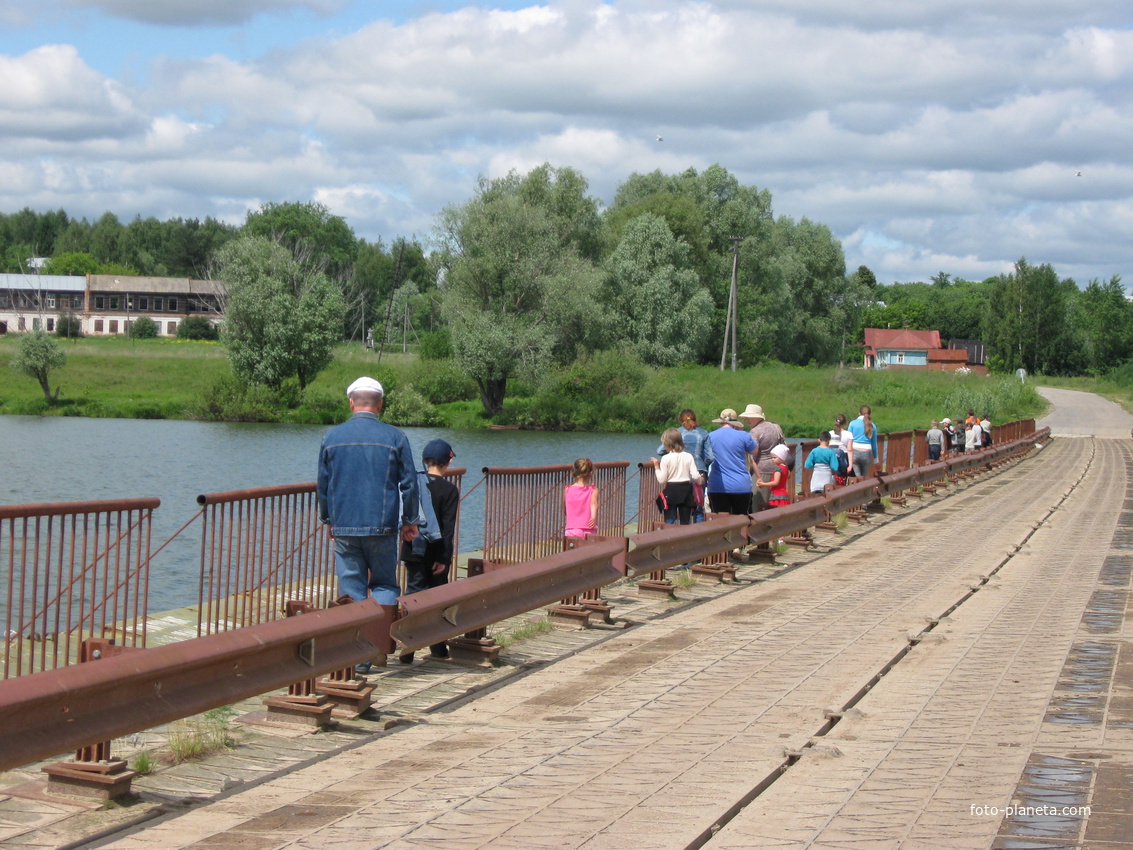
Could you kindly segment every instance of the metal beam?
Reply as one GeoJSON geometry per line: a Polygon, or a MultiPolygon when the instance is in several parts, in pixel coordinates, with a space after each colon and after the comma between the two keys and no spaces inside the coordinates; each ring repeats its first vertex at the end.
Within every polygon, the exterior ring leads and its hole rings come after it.
{"type": "Polygon", "coordinates": [[[0,683],[0,771],[73,751],[88,744],[129,734],[258,695],[392,651],[389,631],[397,606],[383,606],[369,600],[233,631],[132,652],[84,664],[19,677],[0,683]]]}

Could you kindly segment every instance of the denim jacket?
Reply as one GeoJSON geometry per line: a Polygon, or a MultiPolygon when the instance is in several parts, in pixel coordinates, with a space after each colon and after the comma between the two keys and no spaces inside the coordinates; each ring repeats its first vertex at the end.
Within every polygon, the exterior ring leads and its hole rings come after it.
{"type": "Polygon", "coordinates": [[[317,486],[320,521],[330,523],[335,536],[364,536],[397,534],[402,525],[415,523],[418,516],[419,495],[416,472],[408,439],[400,430],[379,420],[372,412],[358,411],[350,419],[327,432],[320,447],[317,486]]]}

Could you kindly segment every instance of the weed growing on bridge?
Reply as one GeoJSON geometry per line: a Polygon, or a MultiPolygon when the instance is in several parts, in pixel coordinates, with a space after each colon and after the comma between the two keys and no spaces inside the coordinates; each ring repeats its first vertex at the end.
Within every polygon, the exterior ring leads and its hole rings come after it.
{"type": "Polygon", "coordinates": [[[153,755],[148,751],[143,750],[137,753],[134,758],[133,768],[139,775],[144,776],[148,775],[153,772],[156,766],[156,760],[153,755]]]}
{"type": "Polygon", "coordinates": [[[530,638],[540,634],[549,633],[553,628],[548,617],[543,617],[525,622],[505,631],[493,636],[499,646],[507,646],[522,640],[530,638]]]}
{"type": "Polygon", "coordinates": [[[689,570],[679,570],[670,574],[670,581],[677,587],[685,589],[691,588],[697,585],[699,578],[689,570]]]}
{"type": "Polygon", "coordinates": [[[236,712],[230,707],[226,706],[211,710],[202,715],[182,721],[172,727],[169,734],[167,746],[172,762],[176,764],[224,750],[232,749],[236,744],[229,734],[229,720],[236,712]]]}

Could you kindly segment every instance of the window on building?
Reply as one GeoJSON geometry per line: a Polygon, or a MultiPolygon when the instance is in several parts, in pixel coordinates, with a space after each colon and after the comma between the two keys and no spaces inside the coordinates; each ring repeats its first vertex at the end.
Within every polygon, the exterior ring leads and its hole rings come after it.
{"type": "Polygon", "coordinates": [[[94,333],[103,333],[104,329],[104,323],[102,319],[95,319],[94,324],[94,333]]]}
{"type": "Polygon", "coordinates": [[[905,360],[905,352],[896,352],[895,357],[895,362],[898,364],[904,364],[905,360]]]}
{"type": "Polygon", "coordinates": [[[48,295],[46,298],[46,307],[49,309],[55,309],[56,305],[56,295],[48,295]]]}
{"type": "Polygon", "coordinates": [[[178,308],[178,300],[172,297],[168,299],[168,310],[171,312],[176,312],[178,308]]]}
{"type": "Polygon", "coordinates": [[[33,330],[39,330],[41,326],[41,320],[37,317],[32,319],[32,326],[33,330]]]}
{"type": "Polygon", "coordinates": [[[109,310],[116,310],[120,309],[120,298],[117,296],[112,296],[108,298],[109,304],[109,310]]]}
{"type": "Polygon", "coordinates": [[[138,309],[141,311],[149,311],[149,299],[141,295],[138,300],[138,309]]]}
{"type": "Polygon", "coordinates": [[[46,330],[49,332],[54,332],[55,328],[55,319],[49,317],[46,321],[46,330]]]}
{"type": "Polygon", "coordinates": [[[18,331],[26,331],[26,326],[24,317],[18,317],[18,331]]]}
{"type": "Polygon", "coordinates": [[[173,336],[176,334],[177,322],[171,321],[167,323],[167,335],[173,336]]]}
{"type": "Polygon", "coordinates": [[[108,334],[118,334],[118,324],[119,324],[117,320],[109,320],[108,327],[108,334]]]}
{"type": "Polygon", "coordinates": [[[160,312],[164,310],[164,299],[159,297],[154,299],[154,311],[160,312]]]}
{"type": "Polygon", "coordinates": [[[106,299],[102,296],[96,296],[94,300],[95,302],[95,310],[105,310],[106,299]]]}

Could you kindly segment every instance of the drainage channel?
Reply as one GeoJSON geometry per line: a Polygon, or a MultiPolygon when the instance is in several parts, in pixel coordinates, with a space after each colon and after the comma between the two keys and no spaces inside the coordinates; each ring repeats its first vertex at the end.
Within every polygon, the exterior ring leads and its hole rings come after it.
{"type": "Polygon", "coordinates": [[[1092,446],[1090,456],[1080,476],[1063,495],[1000,562],[939,616],[930,620],[928,626],[915,635],[858,690],[840,709],[826,712],[827,720],[798,751],[787,752],[784,761],[749,790],[731,806],[707,829],[686,845],[685,850],[698,850],[706,845],[712,837],[787,773],[803,757],[805,750],[810,749],[831,732],[848,712],[859,704],[861,700],[946,618],[955,612],[989,583],[992,578],[1008,564],[1065,503],[1085,479],[1093,465],[1096,454],[1096,446],[1092,446]]]}

